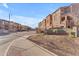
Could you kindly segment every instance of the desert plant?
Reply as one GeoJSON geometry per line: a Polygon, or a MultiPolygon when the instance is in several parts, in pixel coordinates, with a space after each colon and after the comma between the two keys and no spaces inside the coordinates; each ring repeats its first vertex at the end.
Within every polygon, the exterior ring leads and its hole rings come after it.
{"type": "Polygon", "coordinates": [[[45,34],[52,35],[56,35],[59,34],[57,35],[64,34],[68,34],[62,29],[49,29],[45,31],[45,34]]]}

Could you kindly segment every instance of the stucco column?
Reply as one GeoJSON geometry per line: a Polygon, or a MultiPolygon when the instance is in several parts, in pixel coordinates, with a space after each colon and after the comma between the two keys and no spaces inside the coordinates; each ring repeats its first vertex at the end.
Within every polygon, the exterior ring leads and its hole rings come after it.
{"type": "Polygon", "coordinates": [[[65,28],[67,28],[67,16],[65,16],[65,28]]]}
{"type": "Polygon", "coordinates": [[[79,36],[78,35],[77,31],[78,33],[78,29],[75,25],[75,27],[73,27],[73,32],[75,32],[75,37],[79,36]]]}

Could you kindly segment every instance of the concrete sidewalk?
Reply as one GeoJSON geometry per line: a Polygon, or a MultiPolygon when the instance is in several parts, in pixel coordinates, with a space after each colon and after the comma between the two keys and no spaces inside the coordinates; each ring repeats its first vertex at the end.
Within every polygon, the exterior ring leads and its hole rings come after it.
{"type": "Polygon", "coordinates": [[[5,55],[12,56],[56,56],[56,54],[52,53],[51,52],[47,50],[42,47],[41,47],[27,39],[25,39],[29,36],[25,36],[23,37],[22,37],[14,41],[11,45],[10,47],[9,45],[9,48],[7,52],[6,51],[5,55]]]}

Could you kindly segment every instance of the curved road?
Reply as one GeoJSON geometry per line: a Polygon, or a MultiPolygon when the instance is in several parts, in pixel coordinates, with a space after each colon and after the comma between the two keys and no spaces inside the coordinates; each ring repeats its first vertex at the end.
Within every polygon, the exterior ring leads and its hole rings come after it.
{"type": "Polygon", "coordinates": [[[0,55],[9,56],[58,56],[56,54],[52,53],[51,52],[47,50],[42,47],[41,47],[38,45],[34,43],[27,39],[27,37],[32,36],[30,35],[35,35],[35,32],[31,31],[29,32],[21,32],[15,33],[2,37],[0,37],[1,41],[0,42],[0,55]],[[1,38],[2,38],[2,39],[1,40],[1,38]]]}
{"type": "Polygon", "coordinates": [[[18,32],[16,33],[12,33],[7,35],[1,36],[0,37],[0,56],[3,56],[5,51],[12,41],[19,38],[20,37],[21,37],[28,33],[29,32],[18,32]]]}

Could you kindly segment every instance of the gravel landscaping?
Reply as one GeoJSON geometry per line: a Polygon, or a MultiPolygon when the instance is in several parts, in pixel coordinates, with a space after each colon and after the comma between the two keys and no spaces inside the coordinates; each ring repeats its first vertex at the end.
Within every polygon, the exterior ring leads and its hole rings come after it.
{"type": "Polygon", "coordinates": [[[71,38],[66,35],[49,35],[41,34],[37,34],[39,35],[34,35],[29,37],[28,39],[43,47],[52,52],[60,56],[68,56],[75,55],[75,56],[79,55],[79,37],[75,38],[71,38]]]}

